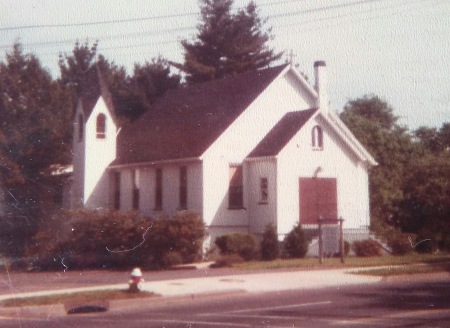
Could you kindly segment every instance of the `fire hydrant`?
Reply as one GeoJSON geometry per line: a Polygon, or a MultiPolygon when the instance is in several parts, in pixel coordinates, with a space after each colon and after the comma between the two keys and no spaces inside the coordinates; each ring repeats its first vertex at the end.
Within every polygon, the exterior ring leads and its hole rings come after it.
{"type": "Polygon", "coordinates": [[[129,282],[129,291],[132,292],[138,292],[141,290],[142,284],[144,281],[144,279],[142,277],[142,273],[140,269],[141,268],[134,268],[131,273],[131,276],[129,282]]]}

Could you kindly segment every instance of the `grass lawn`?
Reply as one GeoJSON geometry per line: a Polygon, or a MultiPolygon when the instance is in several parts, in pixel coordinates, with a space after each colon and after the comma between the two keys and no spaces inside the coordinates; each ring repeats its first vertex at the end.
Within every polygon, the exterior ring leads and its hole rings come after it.
{"type": "Polygon", "coordinates": [[[153,293],[147,292],[131,293],[126,290],[101,290],[99,291],[92,291],[71,293],[54,295],[40,296],[21,298],[11,299],[0,301],[0,306],[5,307],[15,307],[34,306],[56,304],[74,303],[93,302],[93,301],[100,302],[122,299],[129,299],[151,297],[157,296],[153,293]]]}
{"type": "Polygon", "coordinates": [[[423,264],[422,266],[432,268],[428,270],[436,270],[441,271],[450,270],[450,254],[440,254],[436,255],[424,254],[417,254],[415,253],[402,256],[361,257],[347,257],[344,264],[340,263],[340,258],[325,258],[321,265],[317,258],[291,259],[279,259],[272,261],[256,261],[239,263],[232,266],[235,268],[245,270],[265,270],[269,269],[298,268],[312,269],[319,268],[349,268],[366,267],[389,266],[404,266],[416,268],[418,264],[423,264]]]}
{"type": "Polygon", "coordinates": [[[381,276],[385,277],[387,276],[402,275],[423,274],[441,272],[450,272],[450,262],[446,262],[436,263],[429,263],[409,264],[403,265],[384,268],[372,269],[366,270],[362,270],[358,272],[355,272],[355,274],[368,275],[381,276]]]}

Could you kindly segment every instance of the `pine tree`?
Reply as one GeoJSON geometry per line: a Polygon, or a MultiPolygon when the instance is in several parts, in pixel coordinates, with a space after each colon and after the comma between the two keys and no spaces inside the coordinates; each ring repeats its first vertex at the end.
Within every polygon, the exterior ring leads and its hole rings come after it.
{"type": "Polygon", "coordinates": [[[282,53],[275,53],[267,44],[271,37],[271,30],[263,28],[267,20],[259,18],[257,7],[254,2],[250,2],[245,9],[240,9],[236,13],[232,13],[233,0],[202,0],[201,9],[201,23],[198,27],[198,32],[194,41],[183,40],[181,43],[185,51],[183,64],[172,63],[186,74],[186,80],[191,83],[196,83],[216,79],[250,70],[266,67],[281,57],[282,53]]]}
{"type": "MultiPolygon", "coordinates": [[[[60,54],[59,59],[59,64],[61,76],[59,83],[70,92],[70,101],[66,104],[71,107],[72,113],[75,113],[77,102],[82,89],[86,82],[87,72],[95,65],[97,65],[102,74],[102,78],[108,87],[110,92],[121,96],[129,94],[128,77],[125,68],[107,60],[103,55],[99,54],[97,50],[98,42],[94,42],[91,46],[87,40],[84,44],[80,44],[77,40],[71,54],[60,54]]],[[[120,116],[122,113],[115,113],[120,116]]]]}
{"type": "Polygon", "coordinates": [[[15,163],[20,169],[19,175],[23,178],[37,176],[51,164],[61,163],[66,144],[65,133],[71,123],[70,116],[65,109],[64,103],[66,95],[59,85],[53,81],[48,71],[43,68],[36,55],[23,53],[21,44],[17,43],[13,47],[12,52],[7,54],[5,63],[0,63],[0,114],[2,147],[10,162],[15,163]],[[64,126],[64,122],[68,122],[68,126],[64,126]]]}
{"type": "Polygon", "coordinates": [[[47,201],[54,190],[45,181],[45,173],[52,164],[60,164],[68,161],[70,157],[70,143],[67,139],[67,131],[71,131],[71,113],[66,111],[65,102],[67,98],[67,94],[63,88],[53,80],[48,71],[42,67],[40,62],[35,55],[23,53],[21,44],[15,43],[11,52],[7,53],[5,62],[0,62],[0,190],[2,194],[0,198],[0,248],[3,254],[20,255],[24,245],[31,235],[35,233],[41,218],[50,215],[44,209],[47,205],[47,201]]]}
{"type": "Polygon", "coordinates": [[[116,114],[120,121],[133,120],[140,116],[158,96],[161,96],[166,90],[178,87],[180,79],[179,75],[170,73],[170,67],[166,60],[161,57],[153,58],[151,62],[147,62],[143,65],[139,64],[135,64],[133,75],[129,76],[123,66],[119,66],[112,61],[107,60],[102,54],[98,54],[97,48],[98,44],[97,41],[90,46],[88,42],[81,44],[77,41],[71,54],[60,55],[59,63],[61,75],[60,83],[71,92],[71,96],[70,105],[74,114],[77,101],[86,78],[86,73],[96,64],[101,73],[103,81],[114,98],[116,114]]]}
{"type": "Polygon", "coordinates": [[[144,104],[151,105],[157,97],[162,96],[167,90],[177,88],[179,85],[181,79],[180,75],[171,73],[170,65],[165,59],[160,56],[151,60],[151,62],[146,61],[143,65],[135,63],[133,75],[130,79],[131,88],[136,96],[141,99],[144,104]]]}

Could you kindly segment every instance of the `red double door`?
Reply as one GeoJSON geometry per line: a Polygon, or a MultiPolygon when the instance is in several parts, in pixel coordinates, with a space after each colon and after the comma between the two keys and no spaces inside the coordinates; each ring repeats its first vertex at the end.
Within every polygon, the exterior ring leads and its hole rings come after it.
{"type": "Polygon", "coordinates": [[[299,178],[299,195],[300,217],[300,224],[317,224],[317,218],[338,220],[337,203],[337,182],[335,178],[299,178]]]}

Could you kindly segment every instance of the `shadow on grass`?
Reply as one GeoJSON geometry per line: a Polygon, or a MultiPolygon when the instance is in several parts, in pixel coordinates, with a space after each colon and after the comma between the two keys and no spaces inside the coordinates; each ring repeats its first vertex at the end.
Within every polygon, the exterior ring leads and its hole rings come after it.
{"type": "MultiPolygon", "coordinates": [[[[371,293],[361,292],[348,293],[347,296],[353,298],[357,297],[368,301],[371,308],[376,309],[384,309],[408,311],[431,310],[443,309],[448,310],[450,309],[450,299],[448,296],[448,292],[450,289],[450,281],[441,281],[437,282],[427,282],[413,283],[398,287],[389,287],[383,288],[371,293]]],[[[361,306],[367,307],[367,304],[361,306]]]]}
{"type": "Polygon", "coordinates": [[[423,261],[423,263],[436,268],[441,269],[438,271],[445,271],[450,272],[450,260],[447,258],[430,258],[432,259],[427,259],[423,261]]]}

